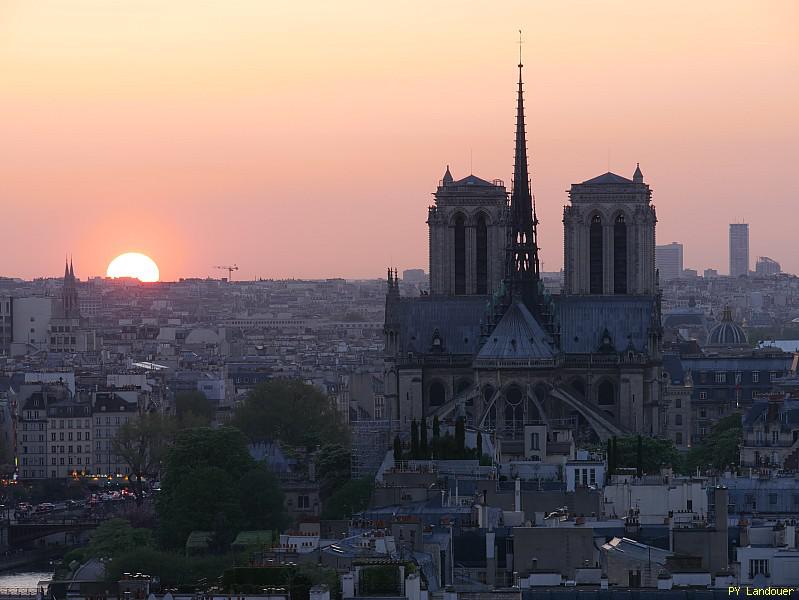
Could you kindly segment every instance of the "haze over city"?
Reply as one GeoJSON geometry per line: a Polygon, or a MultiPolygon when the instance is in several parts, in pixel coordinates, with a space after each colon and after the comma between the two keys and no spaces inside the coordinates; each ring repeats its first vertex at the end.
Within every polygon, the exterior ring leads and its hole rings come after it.
{"type": "Polygon", "coordinates": [[[728,222],[750,222],[752,256],[771,255],[789,272],[799,271],[794,217],[799,184],[793,169],[799,149],[799,6],[794,2],[525,2],[295,3],[237,2],[234,10],[226,3],[73,1],[5,2],[0,10],[0,69],[4,73],[0,110],[0,185],[4,246],[21,250],[0,255],[0,275],[29,278],[58,275],[66,252],[80,265],[79,277],[105,274],[108,263],[122,252],[142,252],[156,259],[163,278],[221,276],[213,265],[239,264],[238,277],[375,277],[388,265],[427,268],[426,210],[448,163],[456,179],[473,173],[510,182],[513,165],[514,104],[518,29],[523,29],[528,141],[544,271],[562,268],[562,211],[570,185],[609,170],[630,178],[639,161],[658,209],[658,244],[676,240],[685,244],[685,267],[726,269],[728,222]]]}

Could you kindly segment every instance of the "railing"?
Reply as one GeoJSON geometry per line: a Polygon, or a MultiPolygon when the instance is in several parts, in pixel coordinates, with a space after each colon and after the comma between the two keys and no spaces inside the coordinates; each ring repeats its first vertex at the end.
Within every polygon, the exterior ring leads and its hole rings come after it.
{"type": "Polygon", "coordinates": [[[21,598],[36,597],[39,591],[35,588],[0,588],[0,597],[8,597],[21,598]]]}

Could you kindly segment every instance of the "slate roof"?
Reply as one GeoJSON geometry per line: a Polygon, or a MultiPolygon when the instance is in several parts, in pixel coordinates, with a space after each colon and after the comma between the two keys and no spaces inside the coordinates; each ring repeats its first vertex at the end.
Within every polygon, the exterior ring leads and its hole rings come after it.
{"type": "Polygon", "coordinates": [[[478,354],[477,359],[552,358],[554,354],[547,335],[541,326],[523,303],[516,301],[507,310],[478,354]]]}
{"type": "Polygon", "coordinates": [[[684,383],[684,378],[685,376],[683,367],[679,355],[669,353],[663,355],[663,370],[668,374],[670,382],[675,385],[680,385],[684,383]]]}
{"type": "Polygon", "coordinates": [[[448,185],[457,186],[485,186],[496,187],[492,183],[473,175],[468,175],[470,176],[452,182],[448,185]]]}
{"type": "Polygon", "coordinates": [[[113,392],[99,392],[96,396],[94,408],[94,412],[136,412],[138,408],[137,404],[133,402],[129,402],[119,395],[113,392]]]}
{"type": "Polygon", "coordinates": [[[607,172],[607,173],[582,182],[582,184],[630,184],[635,183],[631,180],[611,172],[607,172]]]}
{"type": "Polygon", "coordinates": [[[485,318],[488,296],[464,296],[456,297],[434,296],[425,296],[416,298],[402,298],[390,309],[400,325],[400,334],[401,352],[405,353],[410,352],[427,353],[431,351],[434,333],[437,329],[442,341],[443,353],[472,355],[476,354],[479,345],[480,323],[485,318]]]}
{"type": "Polygon", "coordinates": [[[655,298],[648,296],[561,296],[556,298],[556,307],[561,330],[561,349],[566,353],[589,353],[598,351],[604,330],[607,329],[613,345],[617,351],[625,351],[631,342],[636,351],[646,351],[647,343],[647,335],[652,315],[655,310],[655,298]]]}

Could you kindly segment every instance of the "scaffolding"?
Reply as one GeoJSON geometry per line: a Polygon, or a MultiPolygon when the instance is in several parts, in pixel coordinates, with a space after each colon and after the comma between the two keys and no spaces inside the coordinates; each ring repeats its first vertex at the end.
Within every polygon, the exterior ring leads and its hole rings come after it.
{"type": "Polygon", "coordinates": [[[392,446],[392,432],[398,429],[399,422],[388,420],[362,420],[350,422],[350,427],[352,439],[351,464],[351,476],[352,480],[375,476],[385,457],[386,453],[392,446]]]}

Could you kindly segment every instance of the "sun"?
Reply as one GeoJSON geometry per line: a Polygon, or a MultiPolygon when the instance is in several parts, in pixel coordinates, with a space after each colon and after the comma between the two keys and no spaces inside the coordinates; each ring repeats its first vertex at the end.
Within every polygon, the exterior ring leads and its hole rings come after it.
{"type": "Polygon", "coordinates": [[[108,266],[106,276],[112,278],[128,277],[137,279],[143,282],[157,282],[160,278],[160,273],[157,264],[149,257],[143,254],[135,252],[129,252],[118,256],[112,260],[108,266]]]}

